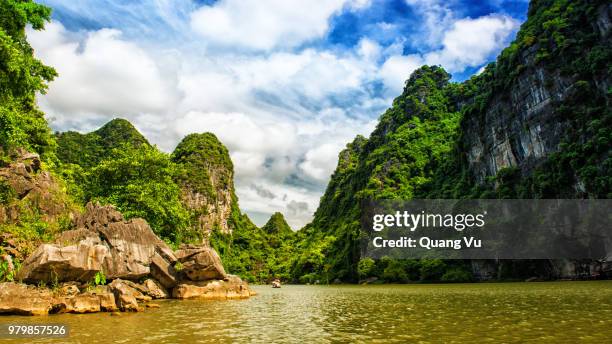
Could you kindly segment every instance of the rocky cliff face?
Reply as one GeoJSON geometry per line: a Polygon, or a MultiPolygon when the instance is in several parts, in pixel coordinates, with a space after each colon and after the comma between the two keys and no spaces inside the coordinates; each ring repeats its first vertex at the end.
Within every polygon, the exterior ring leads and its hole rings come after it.
{"type": "Polygon", "coordinates": [[[183,169],[178,179],[181,187],[182,199],[183,204],[195,214],[198,230],[208,237],[212,230],[217,230],[224,234],[231,234],[233,229],[229,222],[233,209],[238,209],[233,182],[233,166],[227,149],[211,132],[201,134],[192,134],[185,137],[177,146],[172,155],[172,160],[183,169]]]}
{"type": "MultiPolygon", "coordinates": [[[[608,98],[611,76],[608,70],[601,73],[570,73],[571,68],[562,66],[571,66],[578,57],[564,54],[549,54],[548,58],[543,58],[543,54],[555,49],[560,49],[556,41],[551,48],[549,40],[536,37],[541,39],[529,46],[523,46],[516,52],[512,63],[518,72],[505,89],[491,95],[482,112],[465,117],[463,125],[463,144],[470,169],[479,183],[484,183],[487,177],[496,175],[501,169],[515,167],[519,168],[524,176],[529,174],[552,154],[559,151],[561,143],[568,137],[568,131],[572,129],[576,113],[565,116],[560,108],[574,102],[586,83],[593,85],[588,97],[595,98],[608,98]]],[[[583,51],[576,53],[586,62],[590,59],[597,46],[608,46],[612,43],[610,34],[612,11],[612,5],[608,4],[593,6],[593,10],[583,13],[577,11],[570,14],[562,13],[559,18],[575,14],[577,20],[583,17],[581,30],[593,36],[589,46],[574,39],[569,44],[574,44],[583,51]]],[[[534,17],[547,9],[547,3],[539,4],[533,3],[529,13],[534,17]]],[[[577,176],[574,186],[577,193],[584,192],[583,183],[577,176]]],[[[490,78],[502,78],[498,74],[490,78]]],[[[470,98],[466,103],[473,102],[470,98]]],[[[584,141],[585,137],[577,138],[584,141]]]]}
{"type": "Polygon", "coordinates": [[[2,202],[0,202],[0,225],[2,232],[0,239],[0,253],[9,255],[20,260],[24,259],[43,239],[39,232],[43,230],[47,235],[46,239],[51,241],[52,235],[68,227],[77,214],[77,209],[64,192],[63,185],[47,171],[42,169],[39,155],[21,150],[16,150],[12,162],[0,167],[0,181],[2,202]]]}

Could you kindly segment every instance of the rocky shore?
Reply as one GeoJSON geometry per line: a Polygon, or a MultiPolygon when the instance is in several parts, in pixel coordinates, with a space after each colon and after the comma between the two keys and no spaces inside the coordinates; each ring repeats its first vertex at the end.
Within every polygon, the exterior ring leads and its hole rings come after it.
{"type": "Polygon", "coordinates": [[[79,313],[133,311],[142,311],[151,300],[168,298],[233,299],[247,298],[255,294],[246,283],[237,276],[227,274],[216,251],[208,245],[184,245],[174,251],[154,234],[147,222],[141,219],[124,220],[123,215],[111,206],[95,205],[90,203],[83,214],[75,220],[75,229],[62,232],[53,243],[40,244],[24,261],[16,276],[20,283],[12,282],[0,283],[0,314],[41,315],[60,313],[79,313]]]}

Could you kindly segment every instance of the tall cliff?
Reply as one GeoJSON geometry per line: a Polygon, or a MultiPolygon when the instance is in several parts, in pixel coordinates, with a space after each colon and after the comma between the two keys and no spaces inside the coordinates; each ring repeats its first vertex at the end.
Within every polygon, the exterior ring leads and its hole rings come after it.
{"type": "Polygon", "coordinates": [[[424,194],[434,197],[463,197],[467,195],[484,197],[545,198],[610,198],[612,160],[610,158],[610,99],[612,48],[611,50],[612,5],[605,1],[536,1],[530,5],[527,22],[523,24],[514,42],[502,52],[496,63],[489,65],[482,74],[464,83],[464,91],[458,102],[462,109],[461,138],[451,162],[424,194]],[[463,178],[450,170],[462,170],[463,178]],[[475,191],[475,185],[486,190],[475,191]]]}
{"type": "Polygon", "coordinates": [[[233,165],[226,147],[211,132],[202,134],[191,134],[185,137],[177,146],[172,154],[172,160],[180,166],[181,170],[177,179],[181,187],[181,195],[183,204],[195,214],[198,229],[208,236],[213,229],[225,234],[231,234],[233,229],[229,221],[233,209],[238,209],[237,200],[234,192],[233,175],[233,165]]]}
{"type": "MultiPolygon", "coordinates": [[[[527,20],[522,26],[514,42],[482,73],[462,83],[449,83],[450,77],[442,68],[425,66],[414,72],[407,81],[403,92],[380,118],[379,124],[369,138],[358,137],[340,153],[338,164],[312,222],[300,232],[302,252],[293,264],[293,274],[304,282],[339,279],[353,281],[358,280],[360,203],[372,199],[445,198],[540,198],[611,197],[612,185],[610,86],[612,53],[610,35],[612,5],[605,1],[542,0],[531,2],[527,20]]],[[[419,279],[441,280],[445,275],[464,278],[466,266],[459,262],[427,262],[404,265],[386,262],[378,263],[379,276],[385,275],[392,280],[419,279]]]]}

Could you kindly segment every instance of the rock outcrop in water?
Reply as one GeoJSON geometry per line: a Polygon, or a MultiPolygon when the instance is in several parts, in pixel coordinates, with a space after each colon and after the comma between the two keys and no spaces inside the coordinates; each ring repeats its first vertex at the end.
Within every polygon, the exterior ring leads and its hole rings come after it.
{"type": "Polygon", "coordinates": [[[25,260],[16,278],[31,285],[9,282],[0,284],[0,314],[39,315],[53,313],[87,313],[105,311],[139,311],[143,309],[142,304],[155,299],[173,297],[178,298],[229,299],[249,297],[253,294],[246,283],[236,276],[227,275],[217,253],[209,245],[187,245],[174,252],[154,234],[147,222],[141,219],[125,220],[121,214],[111,206],[94,205],[89,203],[84,214],[76,220],[76,229],[61,233],[53,244],[42,244],[25,260]],[[93,282],[100,276],[112,281],[106,286],[103,281],[93,282]]]}
{"type": "Polygon", "coordinates": [[[84,214],[76,220],[76,229],[63,232],[58,236],[55,244],[43,244],[25,260],[19,272],[18,278],[26,282],[44,281],[49,283],[55,281],[61,282],[70,281],[86,282],[91,280],[100,270],[110,279],[122,278],[132,280],[136,280],[150,275],[155,268],[162,270],[177,261],[170,248],[154,234],[146,221],[139,219],[124,220],[123,216],[111,206],[100,206],[89,203],[84,214]],[[162,257],[156,261],[154,257],[162,257]]]}

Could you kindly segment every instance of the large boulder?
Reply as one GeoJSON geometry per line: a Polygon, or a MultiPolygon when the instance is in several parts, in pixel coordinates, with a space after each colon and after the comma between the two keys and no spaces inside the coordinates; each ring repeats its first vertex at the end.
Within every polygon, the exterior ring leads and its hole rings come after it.
{"type": "Polygon", "coordinates": [[[150,296],[154,299],[164,299],[169,297],[168,291],[156,280],[152,279],[148,279],[143,282],[143,285],[146,289],[146,294],[150,296]]]}
{"type": "Polygon", "coordinates": [[[49,244],[44,244],[38,247],[24,262],[18,274],[18,278],[26,282],[36,283],[39,281],[51,282],[78,281],[85,282],[90,281],[98,271],[102,270],[103,266],[104,260],[108,255],[109,251],[108,247],[100,244],[82,242],[77,244],[63,247],[59,245],[49,244]]]}
{"type": "Polygon", "coordinates": [[[101,311],[101,307],[100,296],[93,294],[82,294],[73,296],[57,298],[54,303],[53,309],[53,313],[92,313],[101,311]]]}
{"type": "Polygon", "coordinates": [[[214,249],[208,245],[182,245],[180,249],[175,252],[175,256],[182,266],[181,275],[186,279],[193,281],[222,280],[227,278],[227,275],[223,267],[220,257],[214,249]]]}
{"type": "Polygon", "coordinates": [[[18,277],[28,282],[47,281],[79,281],[86,282],[92,279],[98,271],[103,271],[107,279],[120,279],[138,280],[151,274],[153,257],[155,257],[154,274],[165,277],[166,287],[173,287],[172,281],[174,270],[169,268],[176,260],[172,251],[162,240],[157,237],[145,220],[141,219],[124,220],[123,216],[111,206],[102,206],[89,203],[84,214],[76,220],[77,229],[64,232],[59,235],[55,244],[44,244],[25,260],[18,277]]]}
{"type": "Polygon", "coordinates": [[[249,288],[247,283],[241,280],[238,276],[228,275],[226,280],[214,280],[194,282],[187,282],[177,285],[173,290],[173,297],[179,299],[190,299],[194,298],[199,299],[221,300],[226,299],[240,299],[247,298],[255,294],[249,288]]]}
{"type": "Polygon", "coordinates": [[[118,310],[115,301],[115,297],[108,287],[104,286],[97,287],[92,290],[81,293],[77,288],[74,292],[72,285],[64,285],[56,291],[52,291],[46,288],[39,288],[24,284],[10,282],[6,283],[0,283],[0,314],[31,315],[46,315],[50,313],[88,313],[104,311],[110,312],[118,310]]]}
{"type": "Polygon", "coordinates": [[[150,301],[151,297],[144,294],[134,282],[118,279],[114,279],[108,286],[114,295],[117,305],[121,311],[139,311],[142,309],[139,306],[138,302],[150,301]]]}
{"type": "Polygon", "coordinates": [[[52,308],[54,300],[51,292],[46,289],[41,289],[31,286],[10,282],[5,283],[0,283],[0,314],[35,315],[47,315],[52,308]]]}

